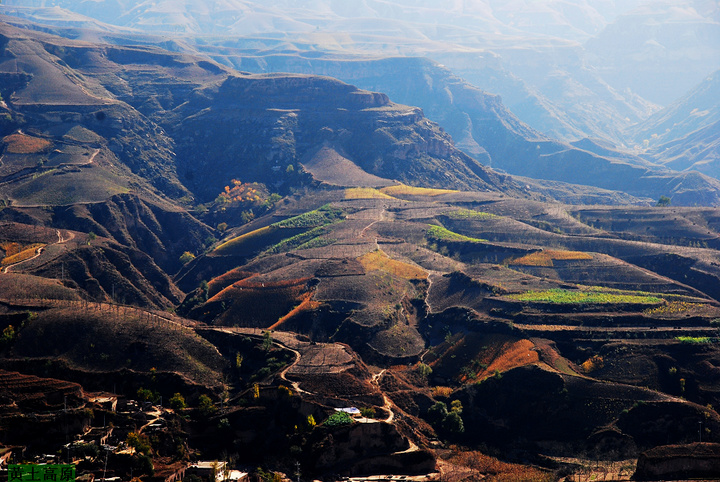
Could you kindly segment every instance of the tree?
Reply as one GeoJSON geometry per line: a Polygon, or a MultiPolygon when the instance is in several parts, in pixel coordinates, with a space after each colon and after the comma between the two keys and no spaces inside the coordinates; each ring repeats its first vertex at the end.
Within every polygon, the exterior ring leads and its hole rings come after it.
{"type": "Polygon", "coordinates": [[[656,205],[657,206],[661,207],[665,207],[670,206],[671,202],[671,198],[664,195],[661,195],[656,205]]]}
{"type": "Polygon", "coordinates": [[[179,259],[182,264],[186,264],[194,259],[195,259],[195,255],[189,251],[185,251],[180,257],[179,259]]]}
{"type": "Polygon", "coordinates": [[[198,409],[203,416],[208,417],[214,414],[217,410],[217,408],[212,401],[207,395],[204,394],[199,397],[198,409]]]}
{"type": "Polygon", "coordinates": [[[417,372],[420,376],[424,378],[428,378],[431,373],[432,375],[432,368],[428,365],[424,363],[420,362],[419,362],[416,368],[417,372]]]}
{"type": "Polygon", "coordinates": [[[183,396],[179,393],[175,393],[170,399],[170,407],[174,410],[181,410],[187,408],[187,405],[185,400],[183,396]]]}
{"type": "Polygon", "coordinates": [[[268,330],[263,334],[263,338],[262,347],[265,352],[269,352],[272,347],[272,336],[270,331],[268,330]]]}
{"type": "Polygon", "coordinates": [[[312,414],[307,416],[306,423],[307,427],[311,430],[316,426],[316,422],[312,414]]]}
{"type": "Polygon", "coordinates": [[[223,233],[226,231],[228,226],[226,222],[222,222],[217,225],[217,230],[223,233]]]}
{"type": "Polygon", "coordinates": [[[460,433],[464,432],[464,424],[459,412],[455,411],[451,411],[442,421],[442,428],[447,431],[453,433],[460,433]]]}
{"type": "Polygon", "coordinates": [[[16,336],[16,332],[13,326],[14,325],[9,325],[3,330],[1,339],[0,340],[4,344],[8,344],[14,340],[16,336]]]}
{"type": "Polygon", "coordinates": [[[149,453],[151,449],[150,441],[147,436],[143,434],[139,434],[135,432],[130,432],[127,437],[126,442],[127,445],[135,450],[135,451],[145,455],[149,453]]]}
{"type": "Polygon", "coordinates": [[[150,389],[146,389],[141,387],[137,390],[137,394],[138,398],[142,401],[148,401],[153,403],[157,403],[160,398],[160,394],[157,392],[150,389]]]}
{"type": "Polygon", "coordinates": [[[92,241],[95,241],[97,237],[97,235],[92,231],[90,231],[87,235],[87,244],[90,245],[92,241]]]}
{"type": "Polygon", "coordinates": [[[437,425],[441,423],[444,418],[448,415],[447,405],[443,402],[436,402],[433,406],[428,409],[427,415],[428,419],[433,426],[437,425]]]}

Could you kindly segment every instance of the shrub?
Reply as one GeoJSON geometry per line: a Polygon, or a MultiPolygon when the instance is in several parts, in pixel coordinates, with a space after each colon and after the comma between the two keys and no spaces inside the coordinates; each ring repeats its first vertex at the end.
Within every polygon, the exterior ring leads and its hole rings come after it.
{"type": "Polygon", "coordinates": [[[186,264],[195,259],[195,255],[189,251],[185,251],[179,258],[179,260],[182,264],[186,264]]]}
{"type": "Polygon", "coordinates": [[[451,395],[453,391],[451,387],[447,387],[437,386],[432,388],[432,396],[434,397],[447,398],[451,395]]]}
{"type": "Polygon", "coordinates": [[[352,417],[346,412],[340,411],[332,414],[326,419],[323,425],[332,428],[339,427],[349,425],[353,423],[352,417]]]}
{"type": "Polygon", "coordinates": [[[360,409],[361,413],[362,416],[366,418],[375,418],[376,414],[375,408],[371,407],[364,407],[360,409]]]}
{"type": "Polygon", "coordinates": [[[604,367],[604,361],[602,357],[598,355],[595,355],[590,358],[581,364],[581,366],[585,373],[590,373],[596,370],[604,367]]]}

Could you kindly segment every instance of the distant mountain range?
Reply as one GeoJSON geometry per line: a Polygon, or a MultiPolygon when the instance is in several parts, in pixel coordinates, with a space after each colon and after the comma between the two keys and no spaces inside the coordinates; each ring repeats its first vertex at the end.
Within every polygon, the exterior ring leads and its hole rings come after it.
{"type": "MultiPolygon", "coordinates": [[[[638,202],[606,192],[619,191],[647,201],[670,195],[676,204],[720,204],[720,181],[695,173],[678,173],[597,142],[572,145],[546,137],[519,120],[502,103],[500,98],[479,90],[430,60],[400,58],[351,62],[270,56],[253,58],[257,67],[274,61],[277,69],[335,76],[369,90],[390,94],[365,94],[348,85],[318,77],[238,75],[218,64],[157,49],[77,43],[37,34],[23,42],[6,42],[3,96],[10,101],[6,132],[30,128],[61,143],[71,142],[76,137],[92,139],[101,156],[118,159],[138,180],[131,182],[104,174],[103,189],[75,190],[76,200],[90,200],[150,183],[165,196],[212,199],[232,177],[282,186],[288,166],[307,162],[320,147],[329,147],[368,174],[407,183],[466,189],[495,189],[510,193],[532,192],[571,202],[638,202]],[[576,190],[559,184],[516,183],[487,169],[485,165],[527,178],[588,186],[579,198],[576,190]],[[65,123],[63,128],[48,124],[59,104],[80,121],[65,123]],[[452,140],[425,120],[420,110],[396,105],[392,101],[419,106],[452,135],[452,140]],[[11,106],[38,112],[33,120],[11,106]],[[358,113],[337,114],[351,107],[358,113]],[[27,50],[31,38],[39,47],[27,50]],[[264,115],[250,115],[259,109],[264,115]]],[[[8,199],[36,199],[43,181],[18,176],[3,188],[8,199]]]]}
{"type": "MultiPolygon", "coordinates": [[[[344,55],[361,53],[388,56],[422,55],[440,61],[483,89],[463,64],[490,51],[500,55],[505,68],[543,96],[564,106],[590,101],[587,90],[604,99],[629,103],[640,115],[654,104],[666,105],[678,98],[720,65],[720,10],[716,3],[699,0],[675,2],[633,0],[628,2],[580,0],[572,2],[550,0],[533,2],[459,1],[449,5],[428,0],[423,2],[366,0],[349,7],[339,0],[320,0],[297,2],[278,0],[250,0],[198,1],[176,0],[132,2],[83,0],[37,0],[30,9],[22,0],[7,0],[2,12],[73,27],[93,26],[98,22],[146,33],[177,34],[201,44],[237,40],[237,46],[254,48],[265,53],[309,50],[344,55]],[[647,99],[644,106],[634,95],[647,99]],[[598,87],[610,92],[606,95],[597,91],[598,87]]],[[[628,118],[632,124],[636,119],[621,110],[618,119],[628,118]]]]}

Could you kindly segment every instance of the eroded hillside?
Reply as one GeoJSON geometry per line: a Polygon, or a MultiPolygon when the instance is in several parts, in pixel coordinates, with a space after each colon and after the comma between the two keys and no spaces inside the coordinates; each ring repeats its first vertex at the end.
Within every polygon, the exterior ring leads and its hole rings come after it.
{"type": "MultiPolygon", "coordinates": [[[[449,135],[417,109],[330,78],[301,75],[248,75],[192,57],[148,47],[119,47],[64,40],[2,26],[2,129],[0,236],[0,423],[6,444],[26,446],[28,456],[59,452],[70,437],[98,440],[72,445],[87,472],[122,477],[170,474],[199,457],[252,465],[258,476],[298,470],[313,477],[396,474],[434,479],[546,480],[591,473],[628,477],[640,453],[660,445],[715,440],[720,432],[718,321],[720,317],[720,211],[710,207],[620,206],[562,204],[551,193],[570,192],[575,200],[637,201],[623,193],[516,178],[495,172],[457,149],[449,135]],[[98,447],[109,442],[111,448],[126,443],[134,450],[111,449],[103,463],[98,447]]],[[[575,147],[588,155],[613,150],[602,143],[583,141],[575,147]]]]}

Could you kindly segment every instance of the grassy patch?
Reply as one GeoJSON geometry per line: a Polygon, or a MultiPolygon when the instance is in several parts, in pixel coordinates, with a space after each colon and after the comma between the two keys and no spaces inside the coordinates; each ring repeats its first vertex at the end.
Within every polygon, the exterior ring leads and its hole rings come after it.
{"type": "Polygon", "coordinates": [[[552,267],[555,260],[593,260],[592,256],[588,253],[575,251],[574,251],[541,250],[513,260],[507,264],[514,265],[532,266],[543,267],[552,267]]]}
{"type": "Polygon", "coordinates": [[[297,216],[272,224],[271,227],[282,228],[313,228],[326,225],[344,219],[344,214],[342,210],[333,208],[327,204],[315,210],[307,212],[297,216]]]}
{"type": "Polygon", "coordinates": [[[449,241],[470,242],[474,242],[478,243],[487,242],[487,240],[478,238],[473,238],[453,232],[441,226],[430,225],[426,233],[426,237],[431,241],[449,241]]]}
{"type": "Polygon", "coordinates": [[[428,273],[423,269],[407,263],[390,258],[381,250],[377,250],[361,256],[358,260],[367,271],[378,270],[385,271],[395,276],[406,279],[426,279],[428,273]]]}
{"type": "MultiPolygon", "coordinates": [[[[216,255],[240,255],[247,256],[265,249],[264,254],[270,254],[288,251],[302,246],[313,241],[320,236],[327,233],[325,226],[342,221],[344,217],[343,211],[326,205],[318,209],[301,214],[233,238],[221,244],[212,253],[216,255]]],[[[317,244],[323,244],[319,240],[317,244]]]]}
{"type": "Polygon", "coordinates": [[[283,240],[271,247],[265,250],[263,254],[273,254],[285,252],[298,248],[307,249],[311,247],[320,247],[324,245],[323,242],[324,240],[320,237],[328,232],[327,228],[323,226],[311,229],[310,231],[304,232],[283,240]]]}
{"type": "Polygon", "coordinates": [[[713,343],[713,339],[709,337],[701,337],[683,336],[679,336],[675,338],[675,339],[682,343],[691,344],[706,344],[713,343]]]}
{"type": "Polygon", "coordinates": [[[428,196],[432,197],[444,194],[454,193],[458,192],[457,190],[439,189],[419,187],[409,186],[402,184],[399,185],[382,188],[378,191],[390,196],[406,195],[423,196],[428,196]]]}
{"type": "Polygon", "coordinates": [[[349,188],[345,190],[345,199],[349,200],[362,199],[396,199],[391,196],[382,192],[377,189],[373,188],[349,188]]]}
{"type": "Polygon", "coordinates": [[[520,294],[510,295],[509,298],[520,301],[544,302],[548,303],[569,304],[612,304],[627,303],[650,304],[659,303],[664,301],[660,298],[652,296],[614,293],[591,292],[585,291],[574,291],[562,289],[551,289],[543,291],[532,291],[520,294]]]}
{"type": "Polygon", "coordinates": [[[458,220],[485,220],[492,219],[500,217],[491,213],[484,212],[467,209],[459,209],[448,212],[444,214],[451,219],[458,220]]]}

